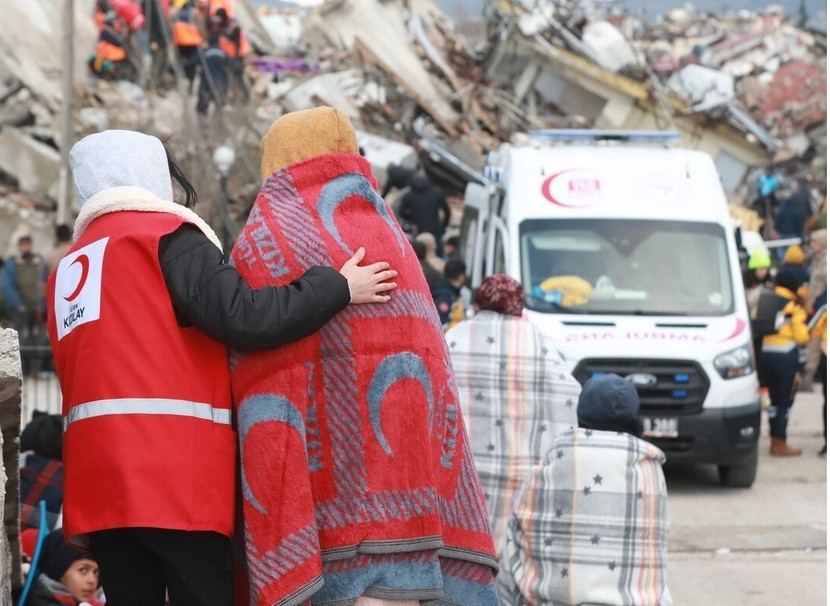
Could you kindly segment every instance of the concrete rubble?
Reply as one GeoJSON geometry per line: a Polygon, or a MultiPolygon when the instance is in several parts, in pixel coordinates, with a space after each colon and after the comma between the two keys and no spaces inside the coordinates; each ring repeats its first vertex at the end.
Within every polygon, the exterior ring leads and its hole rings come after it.
{"type": "Polygon", "coordinates": [[[3,529],[0,538],[0,606],[12,606],[12,591],[19,591],[22,587],[23,579],[21,570],[19,504],[19,460],[21,421],[21,397],[22,375],[17,334],[13,329],[0,329],[0,449],[2,449],[2,464],[0,468],[0,525],[3,529]]]}
{"type": "MultiPolygon", "coordinates": [[[[132,83],[93,80],[82,65],[94,46],[95,31],[90,17],[93,0],[76,1],[75,75],[73,137],[108,128],[139,128],[166,138],[205,198],[219,198],[218,180],[210,162],[212,149],[227,144],[239,152],[229,179],[231,192],[256,191],[259,138],[274,118],[285,112],[328,103],[344,110],[362,132],[414,148],[429,171],[457,196],[490,150],[519,133],[544,128],[673,129],[681,133],[684,145],[712,153],[733,202],[750,199],[756,170],[771,163],[812,173],[817,190],[826,190],[826,33],[795,23],[774,6],[761,12],[740,11],[722,15],[698,13],[689,7],[671,10],[653,23],[608,7],[608,3],[561,0],[546,2],[484,0],[483,17],[453,23],[432,0],[328,0],[293,9],[254,9],[251,0],[236,1],[236,15],[259,54],[249,67],[251,103],[233,106],[206,122],[193,113],[193,99],[177,84],[162,91],[147,91],[132,83]]],[[[30,51],[32,39],[60,40],[60,14],[24,0],[12,0],[11,10],[20,26],[0,36],[0,132],[0,177],[48,211],[55,208],[60,157],[60,55],[51,47],[30,51]]],[[[231,193],[232,216],[243,218],[251,202],[231,193]]],[[[221,214],[209,203],[203,209],[215,222],[221,214]]],[[[382,177],[387,167],[374,163],[382,177]]]]}

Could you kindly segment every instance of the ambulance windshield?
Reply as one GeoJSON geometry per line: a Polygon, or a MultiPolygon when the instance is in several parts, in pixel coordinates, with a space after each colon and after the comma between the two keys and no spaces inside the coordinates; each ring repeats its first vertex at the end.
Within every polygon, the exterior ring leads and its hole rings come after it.
{"type": "Polygon", "coordinates": [[[526,220],[520,225],[521,267],[527,307],[535,311],[550,313],[703,316],[718,316],[730,313],[734,310],[733,290],[725,232],[719,225],[710,223],[607,219],[567,220],[526,220]]]}

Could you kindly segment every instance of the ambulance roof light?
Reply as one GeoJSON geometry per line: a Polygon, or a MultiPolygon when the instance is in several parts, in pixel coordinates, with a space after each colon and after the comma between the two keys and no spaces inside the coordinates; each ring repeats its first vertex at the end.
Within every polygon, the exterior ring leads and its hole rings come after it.
{"type": "Polygon", "coordinates": [[[538,142],[598,142],[607,141],[611,142],[668,144],[679,142],[681,138],[679,133],[672,131],[659,131],[641,130],[637,131],[609,130],[575,129],[546,129],[529,132],[530,140],[538,142]]]}

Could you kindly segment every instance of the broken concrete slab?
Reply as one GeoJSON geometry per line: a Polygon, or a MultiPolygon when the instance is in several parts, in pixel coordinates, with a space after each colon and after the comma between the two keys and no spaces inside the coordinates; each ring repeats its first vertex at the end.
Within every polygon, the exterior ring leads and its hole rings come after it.
{"type": "Polygon", "coordinates": [[[31,138],[19,129],[8,127],[0,130],[0,170],[7,174],[15,177],[22,191],[42,197],[49,197],[50,189],[54,188],[58,179],[61,159],[58,151],[51,147],[31,138]]]}
{"type": "Polygon", "coordinates": [[[13,126],[20,126],[31,119],[31,106],[33,99],[31,92],[26,88],[18,88],[16,93],[10,94],[4,99],[0,105],[0,127],[13,126]]]}
{"type": "Polygon", "coordinates": [[[583,30],[581,41],[587,55],[599,65],[611,72],[617,72],[629,65],[637,63],[637,58],[632,48],[621,32],[613,25],[606,21],[596,21],[586,24],[583,30]]]}
{"type": "Polygon", "coordinates": [[[0,541],[0,606],[12,606],[11,592],[22,588],[23,580],[21,569],[20,534],[20,520],[19,459],[21,426],[22,376],[17,332],[11,329],[0,329],[0,448],[2,452],[2,465],[0,469],[0,519],[3,537],[0,541]]]}
{"type": "Polygon", "coordinates": [[[362,131],[356,130],[358,144],[363,150],[363,155],[372,165],[373,171],[381,188],[386,183],[388,166],[392,164],[409,168],[416,168],[419,162],[417,150],[409,145],[362,131]]]}
{"type": "Polygon", "coordinates": [[[735,98],[735,89],[733,77],[721,71],[699,65],[691,64],[686,66],[671,76],[667,83],[670,89],[681,98],[691,104],[706,103],[725,103],[735,98]]]}
{"type": "MultiPolygon", "coordinates": [[[[4,23],[14,25],[0,28],[0,81],[16,80],[21,82],[54,111],[59,109],[63,91],[59,85],[64,69],[60,44],[63,28],[63,11],[59,8],[62,4],[35,2],[4,2],[4,23]]],[[[81,87],[87,78],[86,62],[89,55],[94,52],[97,35],[92,19],[94,0],[75,0],[74,5],[74,53],[73,70],[75,87],[81,87]]]]}
{"type": "Polygon", "coordinates": [[[343,71],[321,74],[303,81],[282,96],[281,102],[287,111],[294,111],[311,108],[322,104],[338,108],[348,115],[350,119],[359,121],[360,117],[358,109],[354,102],[355,93],[363,87],[363,78],[357,70],[347,70],[343,71]]]}
{"type": "Polygon", "coordinates": [[[447,91],[424,65],[413,45],[403,43],[410,38],[402,16],[407,13],[403,0],[391,0],[384,2],[376,0],[344,0],[339,2],[328,2],[309,14],[304,21],[303,39],[313,46],[327,48],[354,49],[362,60],[378,67],[394,82],[407,90],[425,111],[449,133],[457,133],[460,116],[445,98],[453,91],[447,91]]]}

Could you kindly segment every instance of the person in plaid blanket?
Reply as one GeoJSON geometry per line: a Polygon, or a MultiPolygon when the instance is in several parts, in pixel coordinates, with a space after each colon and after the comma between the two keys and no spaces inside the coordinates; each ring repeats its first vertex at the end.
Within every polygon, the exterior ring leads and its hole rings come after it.
{"type": "Polygon", "coordinates": [[[557,437],[552,448],[531,471],[516,497],[503,548],[502,572],[497,578],[502,604],[546,606],[594,605],[617,606],[671,606],[672,600],[667,583],[667,543],[669,523],[666,483],[661,467],[666,455],[655,446],[639,438],[638,395],[632,383],[612,373],[586,381],[577,408],[579,427],[557,437]]]}
{"type": "Polygon", "coordinates": [[[450,329],[445,335],[459,388],[462,411],[477,469],[485,493],[492,530],[497,548],[503,544],[505,528],[516,492],[529,471],[552,446],[555,436],[577,425],[576,404],[581,388],[551,345],[535,325],[523,318],[524,296],[521,284],[507,275],[495,274],[484,279],[473,300],[476,315],[450,329]]]}
{"type": "Polygon", "coordinates": [[[48,529],[52,530],[58,527],[63,504],[64,480],[62,457],[62,439],[63,423],[61,415],[46,413],[35,409],[32,419],[23,430],[20,441],[21,452],[20,463],[20,499],[21,513],[20,520],[22,530],[39,528],[40,514],[39,502],[44,499],[46,508],[46,521],[48,529]]]}

